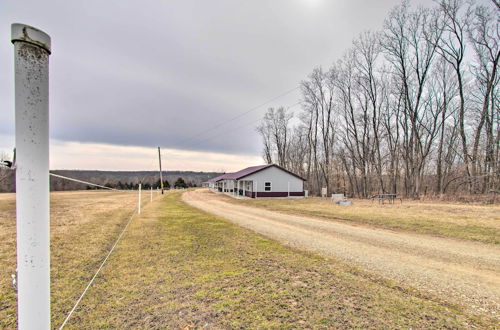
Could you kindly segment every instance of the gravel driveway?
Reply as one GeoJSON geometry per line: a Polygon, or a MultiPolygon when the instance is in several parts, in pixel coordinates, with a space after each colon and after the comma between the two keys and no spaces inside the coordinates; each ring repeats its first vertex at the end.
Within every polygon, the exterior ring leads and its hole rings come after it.
{"type": "Polygon", "coordinates": [[[340,259],[399,283],[416,288],[430,295],[453,304],[458,304],[475,314],[487,314],[491,316],[500,316],[500,248],[494,245],[380,229],[311,217],[289,215],[261,209],[224,202],[220,196],[205,189],[183,193],[183,200],[190,205],[202,210],[227,219],[241,226],[294,247],[298,247],[340,259]]]}

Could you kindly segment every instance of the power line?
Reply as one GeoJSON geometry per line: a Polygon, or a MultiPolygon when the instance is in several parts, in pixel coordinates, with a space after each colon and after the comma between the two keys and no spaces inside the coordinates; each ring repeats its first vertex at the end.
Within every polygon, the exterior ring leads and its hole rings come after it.
{"type": "Polygon", "coordinates": [[[181,140],[180,144],[183,144],[188,141],[192,140],[197,137],[201,135],[214,130],[215,129],[227,124],[228,123],[240,118],[246,115],[251,112],[252,112],[273,101],[291,93],[296,90],[300,88],[300,86],[298,86],[278,95],[242,113],[225,121],[222,122],[202,131],[192,136],[187,138],[188,139],[181,140]]]}
{"type": "MultiPolygon", "coordinates": [[[[240,129],[247,126],[255,123],[262,120],[260,117],[259,119],[252,121],[232,129],[228,130],[225,131],[219,134],[214,135],[203,140],[198,141],[197,143],[189,145],[192,146],[190,147],[197,146],[200,144],[209,140],[213,140],[213,139],[223,135],[225,135],[232,132],[240,129]]],[[[292,108],[300,104],[300,102],[298,102],[286,108],[287,110],[292,108]]]]}
{"type": "MultiPolygon", "coordinates": [[[[269,103],[284,96],[289,94],[294,91],[300,88],[300,86],[296,87],[278,95],[264,102],[259,105],[248,110],[238,115],[216,125],[212,127],[202,131],[190,137],[180,141],[181,147],[183,143],[185,146],[187,141],[191,141],[200,136],[222,126],[226,124],[242,117],[251,112],[252,112],[269,103]]],[[[189,145],[190,147],[196,146],[208,140],[213,140],[213,139],[229,132],[231,132],[246,126],[257,122],[261,120],[261,118],[258,119],[243,125],[237,127],[228,131],[224,131],[223,133],[212,136],[189,145]]],[[[300,102],[298,102],[288,107],[287,106],[287,110],[300,104],[300,102]]],[[[162,155],[162,157],[167,158],[162,155]]]]}

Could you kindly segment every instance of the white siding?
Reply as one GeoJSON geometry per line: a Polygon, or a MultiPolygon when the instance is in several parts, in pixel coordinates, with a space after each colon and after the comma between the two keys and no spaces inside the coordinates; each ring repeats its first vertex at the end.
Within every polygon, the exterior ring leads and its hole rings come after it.
{"type": "Polygon", "coordinates": [[[290,183],[290,192],[303,192],[303,180],[296,177],[284,171],[277,167],[273,166],[252,174],[241,179],[242,180],[254,181],[254,188],[257,181],[257,192],[265,192],[265,187],[264,189],[265,182],[271,182],[271,192],[288,192],[288,183],[290,183]]]}

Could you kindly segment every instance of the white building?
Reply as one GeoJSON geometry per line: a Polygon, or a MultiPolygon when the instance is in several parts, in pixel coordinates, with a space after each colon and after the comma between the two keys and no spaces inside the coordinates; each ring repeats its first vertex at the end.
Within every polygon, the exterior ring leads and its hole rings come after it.
{"type": "Polygon", "coordinates": [[[222,192],[222,187],[220,183],[226,174],[225,174],[218,176],[211,179],[204,183],[203,182],[203,186],[205,186],[211,189],[211,190],[218,191],[222,192]]]}
{"type": "Polygon", "coordinates": [[[234,173],[227,173],[212,179],[208,181],[208,187],[215,191],[254,198],[263,197],[304,197],[304,179],[297,175],[277,165],[270,164],[265,165],[249,167],[234,173]]]}

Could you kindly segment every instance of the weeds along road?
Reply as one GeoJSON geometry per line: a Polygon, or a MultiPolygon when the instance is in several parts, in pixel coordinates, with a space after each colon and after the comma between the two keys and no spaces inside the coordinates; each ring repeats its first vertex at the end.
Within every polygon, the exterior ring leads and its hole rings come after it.
{"type": "Polygon", "coordinates": [[[191,206],[227,219],[241,226],[294,247],[298,247],[343,260],[406,286],[416,288],[427,296],[436,297],[452,304],[458,304],[474,314],[485,314],[500,317],[500,249],[497,245],[401,232],[344,223],[311,217],[290,215],[226,202],[220,196],[203,189],[184,193],[183,200],[191,206]]]}

